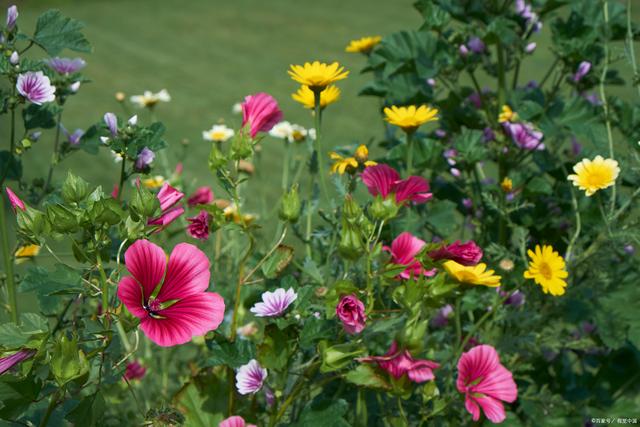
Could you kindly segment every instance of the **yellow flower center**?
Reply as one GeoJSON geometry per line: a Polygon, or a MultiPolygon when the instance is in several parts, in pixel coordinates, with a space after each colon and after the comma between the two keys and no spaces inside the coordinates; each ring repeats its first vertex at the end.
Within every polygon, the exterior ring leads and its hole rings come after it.
{"type": "Polygon", "coordinates": [[[225,132],[221,131],[214,131],[210,133],[210,135],[211,139],[216,140],[221,140],[225,138],[225,132]]]}
{"type": "Polygon", "coordinates": [[[542,262],[539,267],[539,272],[544,278],[548,280],[552,279],[553,276],[553,272],[550,265],[546,262],[542,262]]]}

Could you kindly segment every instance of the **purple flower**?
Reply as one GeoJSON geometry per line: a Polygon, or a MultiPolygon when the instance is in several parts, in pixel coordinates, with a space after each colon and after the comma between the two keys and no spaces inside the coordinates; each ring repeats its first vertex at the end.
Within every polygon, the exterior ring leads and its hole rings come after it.
{"type": "Polygon", "coordinates": [[[144,147],[138,155],[135,164],[135,168],[138,170],[143,170],[149,166],[153,161],[155,157],[155,153],[151,150],[146,147],[144,147]]]}
{"type": "Polygon", "coordinates": [[[577,82],[581,81],[584,76],[589,72],[592,66],[591,62],[586,61],[582,61],[579,65],[575,73],[572,78],[573,81],[577,83],[577,82]]]}
{"type": "Polygon", "coordinates": [[[127,381],[129,381],[137,379],[141,379],[145,376],[146,372],[146,368],[137,361],[134,361],[127,364],[125,372],[124,377],[127,381]]]}
{"type": "Polygon", "coordinates": [[[47,60],[46,62],[49,67],[58,73],[63,74],[69,74],[74,73],[85,67],[86,63],[83,59],[79,58],[64,58],[57,57],[47,60]]]}
{"type": "Polygon", "coordinates": [[[264,381],[267,377],[268,374],[266,369],[262,368],[258,362],[253,358],[249,363],[238,368],[236,375],[236,387],[239,393],[243,395],[250,394],[254,394],[262,388],[264,381]]]}
{"type": "Polygon", "coordinates": [[[586,100],[591,104],[594,106],[599,106],[603,103],[600,100],[599,96],[594,92],[589,94],[585,94],[583,93],[582,95],[584,98],[586,100]]]}
{"type": "Polygon", "coordinates": [[[441,129],[438,129],[434,131],[435,135],[435,136],[441,139],[446,137],[447,134],[445,130],[441,129]]]}
{"type": "Polygon", "coordinates": [[[484,52],[486,47],[484,43],[480,38],[476,37],[473,37],[468,40],[467,44],[471,51],[477,54],[480,54],[484,52]]]}
{"type": "Polygon", "coordinates": [[[506,132],[512,139],[514,143],[524,150],[544,150],[545,146],[542,142],[543,134],[542,132],[534,130],[533,126],[529,123],[517,123],[505,122],[503,125],[506,132]]]}
{"type": "Polygon", "coordinates": [[[117,136],[118,130],[117,118],[114,113],[108,112],[106,112],[103,118],[105,123],[109,129],[112,136],[115,137],[117,136]]]}
{"type": "Polygon", "coordinates": [[[483,138],[484,142],[488,142],[496,140],[495,139],[495,134],[493,130],[489,127],[486,127],[483,131],[483,138]]]}
{"type": "Polygon", "coordinates": [[[285,291],[282,287],[272,292],[267,291],[262,294],[262,302],[257,303],[249,310],[258,317],[276,317],[282,315],[285,310],[297,299],[297,293],[291,288],[285,291]]]}
{"type": "Polygon", "coordinates": [[[436,313],[436,315],[432,318],[431,323],[433,327],[437,328],[441,328],[447,325],[449,320],[453,314],[453,308],[449,303],[439,309],[436,313]]]}
{"type": "Polygon", "coordinates": [[[11,5],[7,10],[6,26],[8,31],[12,31],[14,29],[15,25],[16,22],[19,15],[16,5],[11,5]]]}
{"type": "Polygon", "coordinates": [[[535,89],[539,87],[538,82],[535,80],[530,80],[525,86],[526,89],[535,89]]]}
{"type": "Polygon", "coordinates": [[[64,133],[70,145],[75,146],[79,145],[81,139],[85,132],[81,129],[76,129],[73,133],[69,133],[67,129],[62,126],[61,128],[63,133],[64,133]]]}
{"type": "Polygon", "coordinates": [[[632,244],[628,244],[623,247],[624,252],[629,255],[633,255],[635,252],[635,248],[632,244]]]}
{"type": "Polygon", "coordinates": [[[9,60],[12,65],[16,65],[18,64],[20,59],[19,55],[17,51],[13,51],[9,59],[9,60]]]}
{"type": "Polygon", "coordinates": [[[467,57],[469,53],[469,49],[463,44],[459,46],[459,52],[462,57],[467,57]]]}
{"type": "Polygon", "coordinates": [[[46,102],[51,102],[55,100],[55,96],[56,88],[51,83],[48,77],[44,75],[42,71],[38,71],[36,72],[29,72],[18,75],[16,86],[17,91],[24,97],[33,104],[40,105],[46,102]]]}
{"type": "Polygon", "coordinates": [[[14,366],[32,357],[36,352],[35,350],[27,349],[22,349],[11,355],[2,357],[0,359],[0,376],[6,372],[14,366]]]}
{"type": "Polygon", "coordinates": [[[530,5],[526,4],[524,0],[516,0],[515,5],[516,13],[524,19],[527,25],[532,25],[534,32],[538,32],[541,29],[542,25],[537,14],[533,12],[530,5]]]}
{"type": "Polygon", "coordinates": [[[469,198],[466,198],[462,199],[462,204],[466,209],[471,210],[473,207],[473,201],[469,198]]]}
{"type": "Polygon", "coordinates": [[[531,53],[536,49],[537,45],[535,42],[530,42],[532,43],[527,44],[524,49],[526,53],[530,54],[531,53]]]}
{"type": "Polygon", "coordinates": [[[519,291],[520,290],[516,290],[510,294],[508,292],[500,291],[500,294],[503,298],[509,295],[505,301],[504,300],[504,305],[510,305],[514,307],[519,307],[525,303],[525,294],[519,291]]]}
{"type": "Polygon", "coordinates": [[[482,101],[481,94],[477,92],[473,92],[466,98],[478,109],[482,107],[482,101]]]}
{"type": "Polygon", "coordinates": [[[450,171],[451,175],[457,178],[459,178],[461,175],[461,171],[459,169],[455,168],[451,168],[450,171]]]}
{"type": "Polygon", "coordinates": [[[426,81],[427,84],[432,87],[435,87],[436,83],[435,79],[431,78],[428,78],[426,81]]]}
{"type": "Polygon", "coordinates": [[[571,142],[571,152],[573,156],[578,156],[582,150],[582,146],[575,137],[572,137],[571,142]]]}

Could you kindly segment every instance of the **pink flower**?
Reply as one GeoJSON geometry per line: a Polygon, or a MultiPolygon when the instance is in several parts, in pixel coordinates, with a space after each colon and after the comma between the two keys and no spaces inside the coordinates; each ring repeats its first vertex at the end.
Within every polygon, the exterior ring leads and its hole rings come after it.
{"type": "Polygon", "coordinates": [[[271,96],[265,93],[258,93],[256,94],[247,96],[242,104],[243,119],[242,124],[243,128],[248,123],[250,127],[250,134],[253,139],[259,132],[267,132],[273,128],[273,126],[282,120],[283,114],[278,105],[276,100],[271,96]]]}
{"type": "Polygon", "coordinates": [[[264,381],[267,377],[268,374],[266,369],[262,368],[258,362],[253,358],[249,363],[238,368],[236,376],[236,387],[239,393],[244,395],[249,394],[254,394],[262,388],[264,381]]]}
{"type": "Polygon", "coordinates": [[[500,364],[498,352],[490,345],[478,345],[462,355],[458,363],[458,370],[457,387],[458,391],[465,394],[465,407],[472,416],[474,421],[478,421],[480,417],[480,408],[492,423],[501,423],[506,417],[502,401],[511,403],[517,399],[517,388],[510,371],[500,364]]]}
{"type": "Polygon", "coordinates": [[[210,187],[203,186],[200,187],[188,198],[187,203],[189,207],[191,207],[202,204],[208,204],[212,202],[214,198],[214,194],[210,187]]]}
{"type": "Polygon", "coordinates": [[[189,234],[196,239],[207,240],[209,236],[209,215],[206,211],[202,210],[197,216],[186,219],[190,223],[187,229],[189,234]]]}
{"type": "Polygon", "coordinates": [[[401,203],[406,201],[410,201],[417,204],[425,202],[432,198],[432,193],[429,193],[429,184],[427,180],[418,176],[412,176],[402,181],[397,171],[385,164],[380,164],[367,167],[361,175],[363,183],[366,185],[370,193],[374,196],[380,195],[386,199],[389,195],[394,194],[396,203],[401,203]]]}
{"type": "Polygon", "coordinates": [[[147,337],[160,346],[172,346],[189,342],[193,336],[199,336],[217,328],[223,320],[225,305],[221,296],[216,293],[206,292],[210,278],[210,262],[203,252],[191,244],[182,243],[175,246],[168,261],[162,248],[146,240],[138,240],[125,252],[125,264],[132,276],[122,278],[118,286],[118,297],[132,314],[140,319],[140,327],[147,337]]]}
{"type": "Polygon", "coordinates": [[[366,317],[364,305],[354,294],[342,297],[336,308],[336,314],[342,323],[345,330],[348,334],[359,334],[365,327],[366,317]]]}
{"type": "Polygon", "coordinates": [[[22,349],[8,356],[0,357],[0,375],[1,375],[20,363],[32,357],[36,354],[36,351],[31,349],[22,349]]]}
{"type": "Polygon", "coordinates": [[[136,379],[142,379],[145,375],[147,369],[137,361],[134,361],[127,364],[125,372],[124,377],[128,381],[136,379]]]}
{"type": "Polygon", "coordinates": [[[232,416],[224,420],[219,423],[219,427],[256,427],[256,425],[252,424],[246,424],[245,420],[242,417],[238,416],[232,416]]]}
{"type": "Polygon", "coordinates": [[[51,102],[55,100],[56,87],[51,84],[49,77],[45,76],[41,70],[36,72],[28,72],[18,75],[16,86],[17,91],[25,98],[33,104],[40,105],[47,102],[51,102]]]}
{"type": "Polygon", "coordinates": [[[272,292],[267,291],[262,294],[262,302],[257,303],[249,310],[258,317],[276,317],[282,315],[287,308],[297,299],[297,293],[291,288],[285,291],[282,287],[272,292]]]}
{"type": "Polygon", "coordinates": [[[408,279],[412,277],[416,279],[421,275],[430,277],[437,273],[435,269],[429,270],[425,270],[420,263],[415,257],[422,249],[425,245],[425,242],[408,232],[404,232],[395,238],[390,247],[384,245],[383,249],[391,253],[393,263],[407,266],[405,270],[398,275],[403,279],[408,279]]]}
{"type": "Polygon", "coordinates": [[[174,207],[185,195],[165,182],[158,193],[157,196],[159,200],[162,213],[159,217],[148,220],[148,225],[158,225],[162,228],[164,228],[184,213],[184,208],[180,207],[174,207]]]}
{"type": "Polygon", "coordinates": [[[119,194],[119,186],[118,184],[114,184],[111,194],[110,194],[112,198],[117,199],[119,194]]]}
{"type": "Polygon", "coordinates": [[[27,210],[24,202],[8,187],[6,187],[5,190],[7,194],[9,200],[14,212],[17,212],[17,208],[23,211],[27,210]]]}
{"type": "Polygon", "coordinates": [[[358,361],[366,363],[377,363],[379,367],[391,374],[394,378],[399,379],[406,374],[410,380],[416,383],[420,383],[434,379],[435,377],[432,370],[439,368],[440,365],[434,361],[414,359],[408,350],[400,351],[396,342],[394,340],[389,351],[383,356],[371,356],[358,359],[358,361]]]}
{"type": "Polygon", "coordinates": [[[458,240],[449,245],[446,245],[434,251],[429,252],[429,256],[435,261],[442,260],[452,260],[460,264],[467,266],[473,266],[478,264],[482,258],[483,252],[481,248],[472,240],[465,243],[462,243],[458,240]]]}

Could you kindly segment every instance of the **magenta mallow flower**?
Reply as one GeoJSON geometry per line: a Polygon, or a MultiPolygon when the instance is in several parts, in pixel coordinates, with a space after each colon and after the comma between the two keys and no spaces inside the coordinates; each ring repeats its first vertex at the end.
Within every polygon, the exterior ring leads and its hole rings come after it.
{"type": "Polygon", "coordinates": [[[144,147],[139,153],[135,162],[135,168],[140,171],[145,169],[151,165],[155,158],[155,153],[147,147],[144,147]]]}
{"type": "Polygon", "coordinates": [[[262,368],[258,362],[254,359],[252,359],[245,365],[238,368],[236,375],[236,386],[238,393],[243,395],[250,394],[254,394],[261,389],[268,374],[266,369],[262,368]]]}
{"type": "Polygon", "coordinates": [[[433,370],[439,368],[439,364],[433,361],[427,360],[414,359],[408,350],[400,351],[397,344],[394,340],[389,350],[384,356],[371,356],[357,359],[358,361],[366,363],[377,363],[379,367],[392,375],[395,379],[399,379],[406,374],[409,379],[416,383],[420,383],[431,380],[435,378],[433,370]]]}
{"type": "Polygon", "coordinates": [[[159,228],[164,228],[184,213],[184,208],[175,205],[184,197],[184,193],[183,193],[171,186],[166,181],[158,192],[157,197],[160,201],[161,215],[148,221],[148,225],[157,225],[162,226],[159,228]]]}
{"type": "Polygon", "coordinates": [[[511,403],[517,399],[517,387],[511,373],[500,362],[498,353],[491,345],[479,345],[464,353],[458,362],[458,376],[456,384],[458,391],[465,394],[465,407],[472,416],[474,421],[479,421],[481,409],[489,420],[494,423],[499,423],[505,420],[506,416],[502,401],[511,403]]]}
{"type": "Polygon", "coordinates": [[[214,194],[210,187],[206,186],[199,187],[188,199],[187,203],[189,207],[193,207],[199,205],[203,205],[211,203],[214,199],[214,194]]]}
{"type": "Polygon", "coordinates": [[[545,146],[542,142],[543,137],[543,133],[539,131],[536,131],[530,123],[516,123],[506,122],[502,124],[507,134],[512,138],[513,142],[521,148],[527,150],[544,150],[545,146]]]}
{"type": "Polygon", "coordinates": [[[56,88],[51,83],[49,78],[40,71],[35,72],[28,72],[18,75],[16,86],[17,91],[30,102],[37,105],[40,105],[47,102],[51,102],[55,100],[55,96],[56,88]]]}
{"type": "Polygon", "coordinates": [[[581,81],[584,77],[590,70],[592,66],[591,62],[586,61],[582,61],[578,66],[578,67],[575,73],[572,78],[573,81],[577,83],[577,82],[581,81]]]}
{"type": "Polygon", "coordinates": [[[429,192],[429,184],[427,180],[419,176],[411,176],[404,180],[400,180],[400,176],[396,170],[385,164],[379,164],[377,165],[368,167],[362,172],[361,177],[370,194],[374,196],[380,195],[385,199],[391,195],[395,195],[395,199],[396,203],[400,204],[404,202],[412,202],[416,204],[424,203],[432,198],[432,193],[429,192]]]}
{"type": "Polygon", "coordinates": [[[297,299],[297,293],[291,288],[285,291],[282,287],[272,292],[267,291],[262,294],[262,302],[256,303],[250,310],[256,317],[276,317],[282,315],[287,308],[297,299]]]}
{"type": "Polygon", "coordinates": [[[117,118],[115,114],[110,112],[108,112],[104,114],[103,119],[113,137],[116,137],[118,133],[118,129],[117,118]]]}
{"type": "Polygon", "coordinates": [[[58,73],[63,74],[69,74],[74,73],[85,67],[86,63],[83,59],[79,58],[65,58],[55,57],[45,61],[49,67],[58,73]]]}
{"type": "Polygon", "coordinates": [[[484,52],[486,47],[484,43],[480,38],[476,37],[472,37],[468,40],[467,45],[471,51],[477,54],[480,54],[484,52]]]}
{"type": "Polygon", "coordinates": [[[453,316],[454,312],[452,305],[448,304],[438,309],[435,315],[431,320],[432,326],[436,328],[441,328],[447,325],[449,321],[449,319],[453,316]]]}
{"type": "Polygon", "coordinates": [[[37,351],[30,349],[22,349],[12,354],[7,356],[0,357],[0,376],[6,372],[18,364],[34,356],[37,351]]]}
{"type": "Polygon", "coordinates": [[[336,307],[336,314],[341,322],[346,333],[351,334],[359,334],[365,327],[366,317],[364,304],[353,294],[351,295],[343,296],[336,307]]]}
{"type": "Polygon", "coordinates": [[[283,113],[279,108],[277,101],[271,96],[265,93],[257,93],[257,94],[246,96],[242,105],[242,111],[243,117],[242,126],[249,125],[250,134],[253,139],[259,132],[267,132],[272,129],[274,125],[281,121],[283,117],[283,113]]]}
{"type": "Polygon", "coordinates": [[[7,186],[5,189],[6,192],[10,203],[15,213],[16,211],[17,213],[17,208],[23,211],[27,210],[24,202],[7,186]]]}
{"type": "Polygon", "coordinates": [[[203,210],[196,216],[192,217],[186,219],[190,223],[187,228],[188,234],[197,239],[203,240],[207,240],[209,236],[209,213],[203,210]]]}
{"type": "Polygon", "coordinates": [[[446,245],[436,250],[432,251],[428,254],[434,261],[443,260],[452,260],[460,264],[467,266],[473,266],[478,264],[482,258],[483,252],[481,248],[472,240],[465,243],[462,243],[458,240],[449,245],[446,245]]]}
{"type": "Polygon", "coordinates": [[[414,236],[408,232],[403,232],[393,240],[391,247],[387,246],[383,246],[383,250],[387,251],[391,253],[393,263],[406,266],[406,269],[400,273],[398,277],[404,279],[408,279],[412,278],[416,281],[422,275],[430,277],[436,273],[436,269],[428,270],[424,269],[419,261],[415,257],[422,249],[425,245],[424,241],[414,236]]]}
{"type": "Polygon", "coordinates": [[[218,427],[256,427],[256,425],[252,424],[247,424],[245,420],[240,416],[232,416],[227,418],[220,422],[218,427]]]}
{"type": "Polygon", "coordinates": [[[129,381],[138,379],[142,379],[146,373],[146,368],[137,361],[134,361],[127,364],[124,376],[125,379],[129,381]]]}
{"type": "Polygon", "coordinates": [[[201,336],[217,328],[224,318],[225,302],[219,294],[207,291],[210,279],[210,264],[206,255],[194,245],[183,243],[176,245],[168,260],[162,248],[146,240],[138,240],[125,251],[125,264],[131,276],[126,276],[121,279],[118,285],[117,295],[131,313],[140,319],[140,328],[150,340],[161,346],[173,346],[186,343],[194,336],[201,336]]]}
{"type": "Polygon", "coordinates": [[[14,29],[17,19],[19,15],[18,10],[16,5],[11,5],[13,6],[8,7],[7,11],[6,22],[6,28],[8,31],[12,31],[14,29]]]}

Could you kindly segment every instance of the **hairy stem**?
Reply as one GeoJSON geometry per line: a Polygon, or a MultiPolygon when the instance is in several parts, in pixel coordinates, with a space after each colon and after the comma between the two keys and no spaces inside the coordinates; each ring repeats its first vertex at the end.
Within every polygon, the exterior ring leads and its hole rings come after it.
{"type": "MultiPolygon", "coordinates": [[[[609,24],[608,1],[604,0],[603,3],[603,10],[605,29],[604,52],[604,63],[599,84],[599,89],[605,121],[610,159],[615,159],[613,140],[612,129],[608,102],[606,97],[605,86],[605,82],[608,71],[609,63],[610,59],[609,54],[608,37],[609,39],[609,24]]],[[[612,187],[610,203],[610,214],[613,214],[616,204],[616,184],[614,180],[612,187]]]]}

